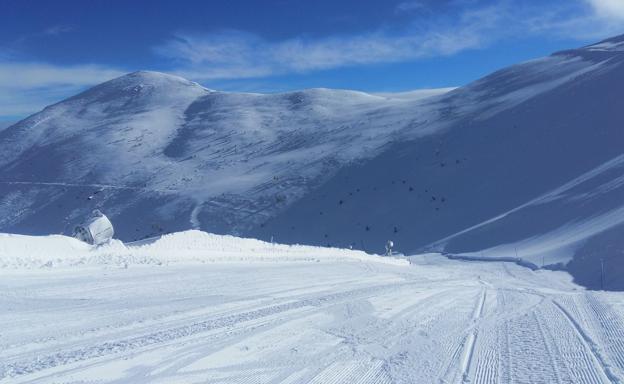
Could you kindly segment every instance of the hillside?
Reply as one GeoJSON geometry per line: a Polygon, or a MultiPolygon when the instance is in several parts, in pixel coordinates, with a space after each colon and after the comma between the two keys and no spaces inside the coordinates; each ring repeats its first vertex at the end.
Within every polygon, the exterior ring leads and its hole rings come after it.
{"type": "Polygon", "coordinates": [[[448,126],[424,138],[395,143],[373,160],[345,168],[321,188],[297,202],[253,235],[261,237],[279,233],[281,241],[321,243],[381,251],[386,239],[393,239],[399,250],[409,252],[425,249],[479,257],[522,258],[537,266],[548,265],[558,268],[574,259],[569,267],[579,282],[595,288],[600,286],[600,257],[609,259],[608,288],[624,289],[622,254],[623,250],[624,169],[622,163],[624,137],[623,118],[619,102],[624,83],[624,38],[620,37],[589,47],[557,53],[549,57],[510,67],[447,94],[436,102],[442,117],[428,124],[448,126]],[[307,231],[296,231],[304,225],[307,231]]]}
{"type": "Polygon", "coordinates": [[[599,281],[598,258],[607,258],[612,275],[608,288],[624,289],[622,269],[624,192],[622,115],[619,101],[624,82],[624,37],[617,37],[604,42],[506,68],[466,86],[427,99],[418,94],[374,95],[350,91],[315,89],[279,94],[241,94],[213,91],[178,77],[152,72],[136,72],[108,82],[52,106],[0,132],[0,231],[30,234],[68,233],[84,214],[97,207],[110,216],[121,240],[134,240],[167,232],[195,228],[217,233],[238,234],[289,243],[342,246],[379,252],[390,238],[405,253],[427,249],[472,257],[523,258],[534,265],[558,268],[566,264],[579,282],[595,288],[599,281]]]}
{"type": "Polygon", "coordinates": [[[4,231],[37,234],[69,232],[77,219],[94,208],[100,208],[112,218],[121,239],[132,240],[181,229],[200,228],[219,233],[242,233],[258,225],[319,185],[346,164],[376,155],[401,129],[414,123],[415,118],[425,119],[428,110],[418,93],[395,98],[348,91],[317,89],[281,94],[238,94],[211,91],[181,78],[154,72],[137,72],[105,83],[35,114],[0,133],[0,229],[4,231]]]}

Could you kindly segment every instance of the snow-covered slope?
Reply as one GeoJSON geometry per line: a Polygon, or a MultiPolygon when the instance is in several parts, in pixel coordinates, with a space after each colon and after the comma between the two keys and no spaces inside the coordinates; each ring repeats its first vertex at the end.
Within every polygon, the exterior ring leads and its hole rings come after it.
{"type": "MultiPolygon", "coordinates": [[[[576,270],[587,272],[601,246],[603,254],[619,257],[623,246],[621,216],[624,199],[621,180],[624,134],[620,101],[624,82],[624,37],[617,37],[589,47],[564,52],[507,68],[461,88],[423,100],[422,94],[371,95],[358,92],[318,89],[270,95],[215,92],[174,76],[140,71],[103,84],[43,111],[0,132],[0,231],[35,234],[69,232],[74,222],[91,209],[99,208],[111,218],[121,239],[131,240],[170,231],[199,228],[213,232],[239,234],[288,243],[347,246],[381,252],[387,239],[393,239],[399,251],[410,252],[425,248],[460,254],[501,257],[524,257],[533,264],[580,263],[576,270]]],[[[585,284],[593,285],[598,278],[594,271],[585,284]]]]}
{"type": "Polygon", "coordinates": [[[137,72],[108,82],[46,109],[0,133],[0,229],[12,232],[37,234],[67,232],[78,217],[94,208],[100,208],[111,217],[121,238],[127,240],[192,227],[223,233],[241,233],[261,223],[323,182],[344,165],[360,159],[373,157],[405,127],[415,124],[414,119],[427,120],[428,109],[418,93],[409,97],[374,96],[358,92],[318,89],[282,94],[240,94],[215,92],[183,79],[159,73],[137,72]]]}
{"type": "MultiPolygon", "coordinates": [[[[569,275],[558,271],[532,270],[509,263],[460,262],[430,255],[411,256],[414,266],[379,263],[388,258],[358,257],[356,252],[333,250],[339,258],[328,257],[328,249],[305,247],[283,247],[186,231],[117,254],[141,252],[164,263],[136,265],[127,256],[119,266],[106,259],[65,268],[0,269],[0,384],[116,383],[323,384],[506,383],[568,383],[591,384],[623,383],[624,376],[624,304],[621,293],[587,291],[571,283],[569,275]],[[192,251],[204,258],[187,259],[192,251]],[[292,256],[303,262],[286,262],[292,256]],[[199,263],[214,260],[229,262],[199,263]]],[[[28,238],[22,254],[35,256],[37,245],[53,252],[72,239],[56,237],[28,238]]],[[[87,263],[95,250],[81,251],[87,263]]],[[[72,254],[60,260],[71,263],[78,260],[72,254]]]]}
{"type": "Polygon", "coordinates": [[[611,257],[609,288],[624,288],[622,254],[624,247],[622,210],[624,203],[622,156],[624,152],[624,134],[621,101],[624,85],[624,52],[606,47],[621,47],[624,36],[591,47],[558,53],[549,57],[510,67],[448,94],[435,102],[442,117],[427,124],[448,124],[427,137],[394,144],[373,160],[345,168],[321,188],[293,205],[253,234],[259,238],[274,234],[281,240],[345,245],[350,243],[359,248],[379,251],[387,239],[392,239],[400,251],[409,252],[424,248],[447,252],[504,258],[526,258],[537,266],[573,262],[570,266],[577,280],[594,287],[600,283],[599,257],[611,257]],[[603,241],[589,241],[607,233],[613,233],[603,241]]]}

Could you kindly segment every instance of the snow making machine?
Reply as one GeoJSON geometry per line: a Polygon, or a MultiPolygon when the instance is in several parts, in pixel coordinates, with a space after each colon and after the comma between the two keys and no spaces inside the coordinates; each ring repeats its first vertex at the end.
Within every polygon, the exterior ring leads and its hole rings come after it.
{"type": "Polygon", "coordinates": [[[90,216],[81,224],[75,228],[73,236],[78,239],[89,244],[96,245],[100,245],[109,242],[112,238],[114,234],[114,230],[111,222],[105,215],[98,210],[94,210],[90,216]]]}

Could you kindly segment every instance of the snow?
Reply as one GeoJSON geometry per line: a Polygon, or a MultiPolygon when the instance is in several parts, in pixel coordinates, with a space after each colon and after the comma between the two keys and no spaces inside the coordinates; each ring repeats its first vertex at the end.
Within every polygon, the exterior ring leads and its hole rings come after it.
{"type": "Polygon", "coordinates": [[[624,81],[624,36],[505,68],[461,88],[378,94],[320,88],[277,94],[228,93],[211,90],[177,76],[139,71],[102,84],[52,106],[8,128],[0,128],[0,231],[0,252],[0,383],[389,383],[624,383],[624,302],[619,291],[624,288],[624,168],[621,92],[624,81]],[[67,236],[82,217],[99,208],[110,218],[120,239],[96,247],[67,236]],[[385,243],[407,256],[380,257],[385,243]]]}
{"type": "Polygon", "coordinates": [[[98,249],[64,236],[30,237],[4,234],[0,239],[2,290],[0,297],[0,383],[326,383],[411,383],[452,382],[610,383],[624,381],[624,307],[619,293],[586,291],[571,282],[566,272],[534,271],[511,263],[453,261],[434,253],[414,255],[399,261],[346,250],[288,246],[190,231],[125,245],[115,243],[98,249]],[[115,254],[127,264],[111,263],[104,256],[115,254]],[[46,259],[55,261],[50,267],[39,268],[46,259]],[[161,263],[143,263],[138,255],[161,263]]]}
{"type": "Polygon", "coordinates": [[[624,290],[624,265],[621,261],[623,245],[621,209],[624,205],[623,170],[621,160],[624,135],[618,97],[623,79],[624,58],[618,51],[596,54],[580,48],[507,68],[436,98],[432,108],[442,108],[441,116],[425,125],[439,129],[416,139],[395,142],[370,161],[348,165],[316,190],[290,205],[285,210],[249,234],[260,239],[276,233],[285,241],[343,246],[353,244],[360,249],[381,253],[381,244],[391,239],[400,253],[432,251],[478,258],[517,259],[528,265],[569,270],[579,282],[593,288],[599,287],[601,275],[596,267],[600,258],[608,259],[613,272],[610,289],[624,290]]]}
{"type": "MultiPolygon", "coordinates": [[[[278,94],[241,94],[212,91],[179,77],[153,72],[137,72],[110,81],[48,108],[2,132],[0,158],[0,187],[6,196],[27,191],[33,195],[26,201],[23,214],[4,221],[0,226],[19,233],[24,225],[32,229],[28,233],[41,234],[64,231],[91,209],[99,208],[115,222],[124,222],[115,229],[125,241],[161,233],[151,227],[155,223],[166,231],[188,229],[190,223],[194,227],[218,232],[237,233],[259,224],[330,177],[343,165],[375,156],[397,133],[413,122],[412,113],[427,115],[427,96],[443,93],[430,90],[413,96],[385,97],[352,91],[314,89],[278,94]],[[43,231],[33,231],[34,226],[26,223],[43,210],[47,220],[37,219],[38,225],[43,231]],[[88,211],[83,203],[90,196],[88,211]],[[150,222],[147,226],[139,217],[150,222]]],[[[0,197],[0,216],[10,217],[10,206],[0,197]]]]}
{"type": "Polygon", "coordinates": [[[333,262],[337,261],[372,262],[394,265],[408,265],[407,261],[399,258],[370,255],[360,251],[331,248],[275,244],[252,239],[246,239],[229,236],[215,235],[195,230],[191,230],[123,245],[118,239],[100,246],[92,246],[73,238],[59,235],[49,236],[31,236],[0,233],[0,268],[17,269],[56,268],[62,267],[107,265],[124,266],[136,264],[205,263],[226,262],[333,262]]]}
{"type": "Polygon", "coordinates": [[[608,52],[619,51],[624,51],[624,39],[621,35],[617,37],[612,38],[602,41],[602,42],[585,47],[586,50],[591,51],[604,51],[608,52]]]}
{"type": "MultiPolygon", "coordinates": [[[[107,214],[121,240],[130,241],[189,229],[329,247],[351,247],[378,254],[390,239],[398,252],[411,253],[430,251],[463,256],[516,259],[535,266],[568,269],[577,281],[595,289],[601,279],[596,260],[606,259],[616,276],[624,276],[621,209],[624,205],[620,92],[624,83],[622,36],[587,47],[566,51],[506,68],[458,89],[428,90],[394,94],[377,94],[321,88],[274,94],[232,93],[211,90],[182,78],[154,72],[136,72],[101,84],[0,131],[0,231],[35,235],[70,233],[80,219],[95,208],[107,214]]],[[[624,277],[609,282],[610,289],[624,289],[624,277]]]]}
{"type": "Polygon", "coordinates": [[[429,98],[435,96],[439,96],[449,92],[458,88],[454,87],[447,87],[445,88],[421,89],[417,90],[401,92],[381,92],[375,93],[375,95],[384,97],[392,99],[402,99],[410,101],[415,101],[429,98]]]}
{"type": "Polygon", "coordinates": [[[617,42],[619,43],[611,42],[603,42],[605,43],[596,44],[588,47],[587,49],[591,51],[604,51],[623,50],[624,48],[624,42],[617,42]]]}
{"type": "MultiPolygon", "coordinates": [[[[573,219],[550,231],[543,231],[523,240],[473,252],[460,253],[460,256],[478,258],[500,258],[503,254],[509,259],[517,259],[525,261],[536,266],[552,265],[557,264],[565,265],[573,259],[575,253],[588,238],[624,224],[624,206],[611,205],[608,210],[585,217],[580,213],[576,214],[573,219]]],[[[624,155],[620,155],[568,182],[530,201],[502,214],[440,240],[432,246],[443,247],[455,238],[468,235],[484,227],[499,225],[519,215],[535,216],[535,212],[545,212],[547,207],[554,206],[558,209],[560,204],[565,204],[567,213],[582,211],[585,207],[583,203],[602,200],[608,202],[618,199],[613,197],[620,195],[624,186],[624,155]]]]}
{"type": "MultiPolygon", "coordinates": [[[[110,216],[123,240],[133,240],[166,232],[194,228],[223,233],[254,235],[263,224],[332,179],[341,169],[372,160],[389,150],[394,144],[443,132],[472,114],[481,120],[570,82],[585,73],[599,71],[603,62],[593,63],[582,58],[559,55],[513,67],[503,74],[489,77],[463,88],[377,94],[320,88],[277,94],[240,94],[213,91],[179,77],[153,72],[136,72],[105,83],[74,97],[49,107],[3,132],[0,159],[0,186],[7,197],[17,192],[30,194],[21,215],[14,217],[0,200],[0,216],[10,217],[1,224],[0,229],[37,234],[64,232],[90,209],[98,208],[110,216]],[[43,210],[48,220],[35,219],[43,210]]],[[[326,245],[308,237],[305,241],[326,245]]]]}

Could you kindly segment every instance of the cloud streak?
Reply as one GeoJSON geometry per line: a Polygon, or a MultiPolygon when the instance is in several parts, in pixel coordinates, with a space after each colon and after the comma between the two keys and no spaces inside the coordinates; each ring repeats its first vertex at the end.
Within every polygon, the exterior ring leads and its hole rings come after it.
{"type": "Polygon", "coordinates": [[[401,12],[410,12],[414,11],[421,10],[427,6],[421,1],[417,0],[413,0],[411,1],[406,1],[399,3],[396,7],[396,11],[401,12]]]}
{"type": "Polygon", "coordinates": [[[604,18],[609,19],[624,20],[624,1],[620,0],[588,0],[591,5],[594,9],[597,14],[604,18]]]}
{"type": "MultiPolygon", "coordinates": [[[[427,16],[415,19],[410,25],[401,31],[379,30],[365,34],[335,36],[313,39],[301,37],[277,41],[270,41],[256,35],[239,31],[226,31],[210,34],[179,32],[174,38],[155,48],[156,53],[171,60],[178,75],[200,80],[257,78],[296,73],[303,73],[345,67],[385,63],[407,62],[426,58],[452,55],[466,50],[483,48],[496,41],[524,36],[535,36],[584,39],[599,38],[620,32],[620,23],[614,21],[614,15],[624,15],[624,3],[620,0],[583,0],[564,2],[551,6],[537,5],[531,1],[502,0],[487,6],[475,6],[475,2],[455,1],[456,6],[454,10],[442,15],[427,12],[427,16]]],[[[399,4],[398,8],[407,11],[425,7],[423,2],[409,1],[399,4]]]]}
{"type": "Polygon", "coordinates": [[[351,66],[408,61],[422,58],[451,55],[467,49],[477,48],[486,43],[487,30],[492,28],[497,16],[493,9],[482,9],[477,12],[469,12],[444,28],[430,29],[423,25],[413,27],[399,35],[381,31],[352,36],[335,36],[318,39],[294,38],[276,42],[267,41],[258,36],[238,31],[229,31],[208,35],[180,33],[163,45],[154,49],[158,54],[170,58],[178,67],[177,74],[198,79],[215,79],[260,77],[291,73],[302,73],[351,66]]]}
{"type": "Polygon", "coordinates": [[[35,87],[65,86],[69,85],[74,86],[82,86],[95,84],[121,75],[124,72],[117,70],[95,65],[58,66],[42,63],[16,62],[5,62],[0,64],[0,87],[11,89],[19,89],[35,87]]]}
{"type": "Polygon", "coordinates": [[[73,31],[73,29],[71,26],[63,25],[56,25],[46,29],[43,33],[43,34],[52,36],[56,36],[73,31]]]}
{"type": "Polygon", "coordinates": [[[0,116],[21,116],[32,113],[50,104],[72,95],[87,87],[123,75],[123,71],[95,65],[59,66],[41,63],[25,62],[0,62],[0,116]]]}

